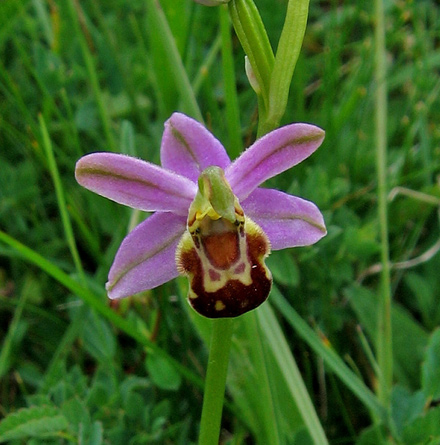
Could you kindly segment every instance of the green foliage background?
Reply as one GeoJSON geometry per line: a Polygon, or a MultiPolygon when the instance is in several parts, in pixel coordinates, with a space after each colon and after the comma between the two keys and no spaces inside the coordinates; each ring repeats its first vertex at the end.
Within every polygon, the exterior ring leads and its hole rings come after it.
{"type": "MultiPolygon", "coordinates": [[[[207,8],[189,1],[160,0],[166,20],[163,24],[152,14],[153,0],[64,0],[7,0],[0,2],[0,349],[0,441],[12,443],[187,444],[196,441],[207,351],[185,304],[186,282],[180,279],[110,306],[103,289],[114,254],[128,229],[145,217],[78,187],[73,175],[75,161],[85,153],[110,150],[134,155],[158,163],[163,122],[176,110],[191,113],[191,96],[196,98],[206,125],[227,146],[231,146],[225,116],[225,89],[221,66],[219,8],[207,8]],[[184,78],[188,79],[192,89],[185,89],[184,78]]],[[[440,443],[439,375],[440,355],[440,256],[437,251],[439,237],[440,107],[440,8],[434,0],[386,1],[389,189],[399,192],[389,202],[389,234],[392,266],[394,381],[390,422],[380,422],[371,406],[358,393],[362,385],[349,377],[354,387],[339,379],[343,369],[349,369],[374,392],[378,377],[374,358],[379,260],[374,127],[374,17],[372,5],[355,0],[349,2],[312,0],[303,48],[294,76],[284,122],[311,122],[327,130],[324,144],[309,160],[271,181],[269,185],[314,201],[324,213],[329,235],[315,246],[273,253],[268,262],[276,282],[271,302],[330,443],[337,443],[440,443]],[[325,348],[342,362],[331,367],[325,348]]],[[[258,430],[243,407],[250,410],[265,389],[256,387],[240,391],[240,384],[261,365],[238,344],[222,431],[225,443],[259,443],[258,430]]],[[[257,103],[244,71],[244,53],[232,33],[243,147],[255,140],[257,103]]],[[[256,0],[273,46],[278,41],[287,3],[282,0],[256,0]]],[[[294,407],[282,415],[290,426],[280,443],[303,444],[311,440],[294,407]]],[[[280,368],[269,369],[271,392],[276,395],[280,368]]],[[[260,332],[263,348],[267,337],[260,319],[260,332]]]]}

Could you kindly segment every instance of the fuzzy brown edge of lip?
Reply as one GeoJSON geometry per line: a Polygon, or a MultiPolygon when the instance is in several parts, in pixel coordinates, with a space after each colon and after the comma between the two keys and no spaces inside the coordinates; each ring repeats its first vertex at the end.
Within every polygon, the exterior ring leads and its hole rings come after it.
{"type": "Polygon", "coordinates": [[[205,292],[203,284],[203,275],[201,262],[195,249],[190,250],[182,253],[181,262],[186,272],[189,272],[193,274],[190,285],[192,290],[197,297],[188,299],[191,305],[199,314],[208,318],[221,318],[236,317],[256,308],[262,304],[268,298],[272,283],[270,273],[264,264],[264,258],[269,251],[269,245],[265,236],[261,233],[255,232],[247,235],[248,239],[248,254],[251,265],[251,284],[246,285],[238,280],[231,280],[224,286],[215,292],[205,292]]]}

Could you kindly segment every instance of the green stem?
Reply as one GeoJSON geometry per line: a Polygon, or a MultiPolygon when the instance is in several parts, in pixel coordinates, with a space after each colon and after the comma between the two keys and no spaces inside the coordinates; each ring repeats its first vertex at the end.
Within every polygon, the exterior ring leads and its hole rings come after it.
{"type": "Polygon", "coordinates": [[[266,121],[262,127],[264,134],[278,127],[286,109],[290,87],[294,71],[301,49],[307,24],[309,4],[309,0],[290,0],[288,4],[285,21],[278,45],[273,69],[270,82],[269,105],[266,121]]]}
{"type": "Polygon", "coordinates": [[[209,357],[206,378],[199,439],[199,445],[218,445],[220,432],[222,412],[230,350],[234,324],[234,319],[230,318],[221,318],[212,320],[212,328],[209,357]]]}
{"type": "Polygon", "coordinates": [[[227,126],[229,137],[229,142],[228,153],[232,159],[237,158],[242,150],[241,128],[240,121],[240,113],[236,87],[236,80],[234,68],[234,63],[232,50],[231,27],[227,5],[223,5],[219,8],[220,14],[220,19],[222,43],[222,61],[225,96],[226,112],[227,126]]]}
{"type": "Polygon", "coordinates": [[[375,116],[376,130],[376,157],[378,184],[378,215],[380,227],[382,272],[378,316],[377,359],[380,372],[378,390],[378,397],[384,407],[389,407],[393,373],[391,310],[391,293],[388,234],[387,197],[387,104],[386,69],[385,38],[385,22],[383,0],[375,0],[376,27],[375,32],[375,69],[376,97],[375,104],[376,112],[375,116]]]}

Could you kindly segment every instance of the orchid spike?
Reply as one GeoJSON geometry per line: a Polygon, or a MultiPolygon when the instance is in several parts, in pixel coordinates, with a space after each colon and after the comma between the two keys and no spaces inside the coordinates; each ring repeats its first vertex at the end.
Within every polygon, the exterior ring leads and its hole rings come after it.
{"type": "Polygon", "coordinates": [[[326,234],[324,220],[318,208],[311,202],[274,189],[258,188],[264,181],[303,161],[319,147],[324,138],[324,130],[309,124],[291,124],[273,131],[257,141],[232,163],[221,143],[200,123],[180,113],[174,113],[166,123],[161,146],[161,167],[126,155],[102,152],[86,155],[77,162],[75,174],[79,184],[105,197],[134,208],[154,213],[128,234],[121,244],[109,273],[106,289],[111,299],[123,298],[160,285],[183,273],[190,279],[189,301],[200,314],[211,318],[236,316],[253,309],[266,300],[270,290],[271,276],[263,261],[270,251],[313,244],[326,234]]]}

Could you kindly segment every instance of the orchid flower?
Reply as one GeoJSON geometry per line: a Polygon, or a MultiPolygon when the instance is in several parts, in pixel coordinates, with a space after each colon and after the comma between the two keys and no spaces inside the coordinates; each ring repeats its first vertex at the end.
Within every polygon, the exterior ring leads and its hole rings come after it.
{"type": "Polygon", "coordinates": [[[79,184],[94,192],[122,204],[148,212],[155,212],[130,232],[122,242],[111,268],[106,286],[109,298],[116,299],[154,288],[178,276],[179,272],[186,275],[189,280],[188,300],[197,312],[209,318],[234,317],[255,308],[265,301],[270,291],[272,277],[264,262],[271,249],[275,250],[313,244],[327,233],[322,215],[313,203],[274,189],[258,188],[264,181],[296,165],[312,154],[324,140],[324,131],[316,126],[300,123],[283,126],[259,139],[232,163],[224,147],[203,125],[182,113],[174,113],[166,123],[160,150],[162,167],[127,155],[103,152],[86,155],[77,162],[75,174],[79,184]]]}

